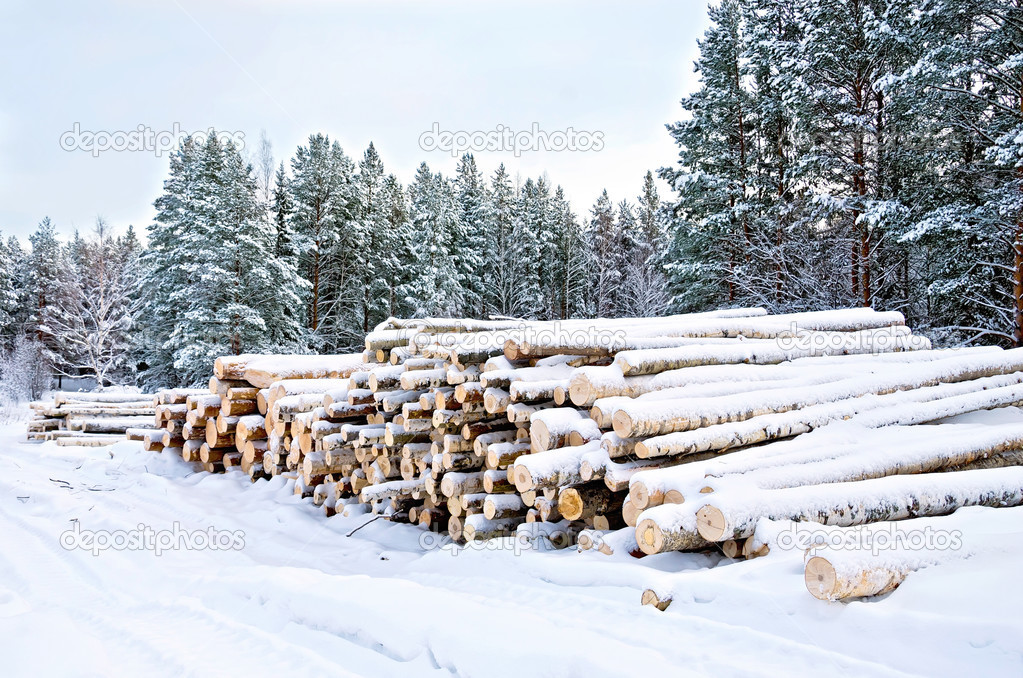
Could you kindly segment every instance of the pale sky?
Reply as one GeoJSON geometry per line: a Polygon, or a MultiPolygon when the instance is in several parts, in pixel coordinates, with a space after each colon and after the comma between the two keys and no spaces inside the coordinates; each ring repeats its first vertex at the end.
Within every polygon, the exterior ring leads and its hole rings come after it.
{"type": "Polygon", "coordinates": [[[169,161],[151,151],[66,151],[61,138],[76,125],[84,132],[134,131],[141,125],[156,132],[210,128],[244,134],[247,152],[255,153],[261,130],[267,130],[277,160],[287,160],[311,132],[329,133],[356,161],[372,139],[388,169],[407,185],[421,160],[445,174],[452,174],[457,161],[440,150],[422,151],[419,137],[436,123],[442,131],[525,130],[602,132],[603,148],[598,151],[475,152],[478,164],[489,175],[500,162],[523,179],[546,172],[553,183],[563,185],[577,214],[584,215],[604,187],[615,201],[637,197],[644,171],[673,163],[676,153],[663,125],[680,117],[679,99],[695,86],[696,41],[707,25],[704,0],[606,2],[601,0],[488,2],[449,1],[241,0],[68,1],[2,0],[0,7],[0,232],[25,237],[48,214],[62,233],[89,229],[99,214],[120,231],[131,222],[142,232],[151,221],[169,161]]]}

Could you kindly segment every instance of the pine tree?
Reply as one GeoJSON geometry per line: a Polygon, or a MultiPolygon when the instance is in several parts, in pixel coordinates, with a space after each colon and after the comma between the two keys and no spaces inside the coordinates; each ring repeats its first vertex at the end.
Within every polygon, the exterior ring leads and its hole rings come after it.
{"type": "Polygon", "coordinates": [[[518,289],[516,251],[513,233],[515,221],[515,193],[509,176],[502,162],[498,167],[491,179],[490,206],[488,213],[494,244],[485,266],[490,273],[488,307],[492,313],[504,316],[514,315],[518,303],[517,296],[518,289]]]}
{"type": "Polygon", "coordinates": [[[452,249],[458,230],[458,206],[454,188],[451,183],[441,175],[432,173],[426,163],[422,163],[409,190],[411,203],[409,217],[412,238],[410,244],[409,255],[414,274],[400,293],[415,314],[436,317],[457,317],[463,303],[463,291],[452,249]]]}
{"type": "Polygon", "coordinates": [[[391,173],[384,181],[382,201],[385,207],[386,241],[389,245],[382,254],[383,264],[389,272],[386,278],[386,305],[388,317],[407,316],[412,313],[398,291],[408,284],[414,275],[410,259],[405,256],[412,238],[409,221],[409,205],[408,195],[396,177],[391,173]]]}
{"type": "Polygon", "coordinates": [[[279,259],[290,260],[294,259],[293,238],[290,222],[293,209],[290,181],[286,173],[284,164],[282,160],[275,174],[274,179],[271,207],[274,231],[274,254],[279,259]]]}
{"type": "Polygon", "coordinates": [[[355,182],[358,211],[358,226],[365,253],[359,270],[360,278],[356,285],[362,290],[359,304],[361,308],[360,327],[364,334],[390,315],[390,292],[388,278],[391,273],[391,257],[395,244],[388,220],[388,197],[385,184],[386,180],[384,166],[374,146],[371,142],[359,164],[355,182]]]}
{"type": "Polygon", "coordinates": [[[359,327],[357,305],[361,295],[352,283],[356,278],[363,245],[355,218],[357,203],[353,182],[354,164],[338,143],[321,134],[309,136],[308,146],[299,147],[292,161],[292,185],[294,243],[299,259],[299,271],[311,285],[306,304],[306,321],[317,349],[334,351],[355,345],[359,327]]]}
{"type": "Polygon", "coordinates": [[[554,309],[552,316],[561,319],[584,317],[591,313],[590,276],[592,262],[586,234],[573,213],[561,187],[557,186],[553,202],[556,220],[553,247],[552,263],[554,284],[551,290],[554,309]]]}
{"type": "Polygon", "coordinates": [[[605,189],[591,210],[591,215],[587,235],[593,258],[593,276],[594,312],[600,317],[614,317],[618,315],[617,301],[618,291],[623,272],[623,260],[619,249],[621,241],[611,201],[605,189]]]}
{"type": "Polygon", "coordinates": [[[18,301],[17,276],[16,261],[8,243],[0,235],[0,352],[6,352],[13,349],[15,338],[18,334],[16,324],[17,319],[18,301]]]}
{"type": "Polygon", "coordinates": [[[456,245],[458,263],[464,286],[467,313],[480,317],[486,316],[489,311],[488,304],[489,280],[487,265],[497,241],[494,231],[494,223],[489,212],[489,198],[485,182],[476,165],[473,154],[465,154],[460,159],[456,175],[456,183],[459,207],[459,221],[461,228],[460,241],[456,245]]]}
{"type": "Polygon", "coordinates": [[[54,292],[58,287],[59,274],[63,263],[62,248],[56,236],[56,230],[50,219],[46,216],[40,223],[36,231],[30,236],[31,252],[27,260],[24,302],[27,306],[26,331],[34,340],[42,344],[49,361],[56,355],[57,347],[52,337],[44,327],[45,317],[53,301],[54,292]]]}
{"type": "Polygon", "coordinates": [[[668,129],[679,149],[678,166],[661,169],[659,173],[678,195],[670,210],[672,237],[668,269],[675,310],[694,310],[736,302],[739,280],[747,273],[743,268],[751,254],[750,221],[746,194],[749,177],[750,128],[750,96],[743,84],[748,78],[748,64],[744,59],[745,40],[740,4],[735,0],[723,0],[719,6],[711,6],[708,12],[712,24],[700,42],[700,57],[695,66],[701,80],[700,89],[681,101],[688,119],[668,125],[668,129]]]}

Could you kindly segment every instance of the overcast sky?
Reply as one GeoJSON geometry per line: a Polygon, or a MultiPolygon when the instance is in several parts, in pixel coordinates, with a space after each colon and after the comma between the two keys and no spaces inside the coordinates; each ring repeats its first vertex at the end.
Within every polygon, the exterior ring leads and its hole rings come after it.
{"type": "Polygon", "coordinates": [[[121,230],[131,222],[142,230],[151,220],[169,161],[153,152],[63,150],[81,139],[64,133],[130,131],[142,126],[157,132],[216,129],[242,133],[251,154],[265,128],[277,159],[288,159],[310,133],[326,132],[357,160],[372,139],[389,170],[407,184],[423,159],[434,169],[451,174],[456,163],[449,153],[420,149],[420,136],[436,124],[444,131],[530,130],[534,123],[548,133],[568,130],[603,133],[601,151],[476,152],[477,162],[489,175],[500,161],[522,178],[547,172],[552,182],[563,185],[577,213],[585,213],[604,187],[614,200],[636,198],[644,172],[672,162],[676,153],[663,125],[679,118],[678,100],[693,87],[697,39],[707,24],[704,0],[488,2],[296,0],[155,0],[150,2],[2,0],[0,16],[0,232],[25,237],[48,214],[62,233],[89,229],[99,214],[121,230]]]}

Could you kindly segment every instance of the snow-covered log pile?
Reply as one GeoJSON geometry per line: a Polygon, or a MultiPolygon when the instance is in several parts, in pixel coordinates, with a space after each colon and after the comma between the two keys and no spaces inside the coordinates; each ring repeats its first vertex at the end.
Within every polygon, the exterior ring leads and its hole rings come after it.
{"type": "Polygon", "coordinates": [[[330,395],[339,396],[338,389],[346,390],[351,375],[365,372],[375,365],[364,362],[364,354],[326,355],[244,355],[217,358],[207,389],[169,389],[158,391],[154,430],[128,430],[128,438],[142,441],[146,449],[180,454],[185,461],[195,463],[208,472],[221,472],[237,467],[253,480],[279,474],[288,469],[287,457],[293,453],[291,469],[295,469],[302,460],[303,444],[310,451],[313,417],[332,423],[359,419],[349,412],[330,417],[318,410],[325,399],[331,403],[330,395]]]}
{"type": "Polygon", "coordinates": [[[150,426],[155,412],[154,396],[149,394],[118,392],[56,392],[52,401],[37,401],[29,404],[35,415],[27,424],[27,439],[32,440],[54,440],[60,445],[91,446],[107,445],[123,438],[126,431],[134,427],[150,426]]]}
{"type": "Polygon", "coordinates": [[[218,359],[208,393],[165,392],[156,414],[162,437],[144,444],[173,449],[212,472],[238,466],[252,478],[284,474],[295,477],[295,491],[322,506],[327,515],[371,513],[449,533],[455,540],[482,540],[527,531],[538,534],[557,529],[580,536],[580,549],[642,553],[713,548],[732,556],[760,556],[768,547],[752,538],[758,519],[798,520],[847,525],[950,512],[960,506],[1018,504],[1012,468],[1021,458],[1023,431],[1019,425],[932,424],[956,415],[1023,403],[1023,351],[988,348],[938,350],[905,327],[901,314],[858,309],[770,316],[759,309],[736,309],[675,317],[547,322],[432,319],[389,320],[367,335],[364,353],[344,356],[237,356],[218,359]],[[839,430],[821,445],[817,429],[839,430]]]}

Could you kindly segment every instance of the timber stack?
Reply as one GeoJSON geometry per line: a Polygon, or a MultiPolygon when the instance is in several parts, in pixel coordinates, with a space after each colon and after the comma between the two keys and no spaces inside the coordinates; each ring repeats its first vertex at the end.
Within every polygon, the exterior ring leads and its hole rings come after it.
{"type": "Polygon", "coordinates": [[[939,422],[962,414],[1023,403],[1023,349],[984,348],[937,350],[905,326],[902,314],[858,309],[776,315],[748,308],[667,317],[536,322],[512,320],[390,319],[366,335],[364,352],[345,356],[235,356],[218,359],[208,392],[163,391],[156,415],[162,438],[145,444],[172,450],[214,472],[238,466],[253,479],[285,474],[295,478],[295,493],[311,498],[328,515],[370,513],[440,531],[461,542],[559,530],[575,535],[580,549],[647,555],[676,550],[717,549],[734,558],[762,555],[770,545],[754,536],[760,519],[812,521],[841,526],[947,513],[966,505],[1014,505],[1023,492],[1006,466],[1019,464],[1023,433],[1018,424],[974,427],[939,422]],[[845,420],[849,437],[840,445],[821,445],[808,433],[845,420]]]}
{"type": "Polygon", "coordinates": [[[126,431],[130,428],[149,425],[155,412],[154,396],[149,394],[118,392],[56,392],[52,401],[37,401],[29,404],[35,415],[27,424],[27,439],[36,441],[51,440],[62,446],[104,446],[123,439],[126,431]]]}

